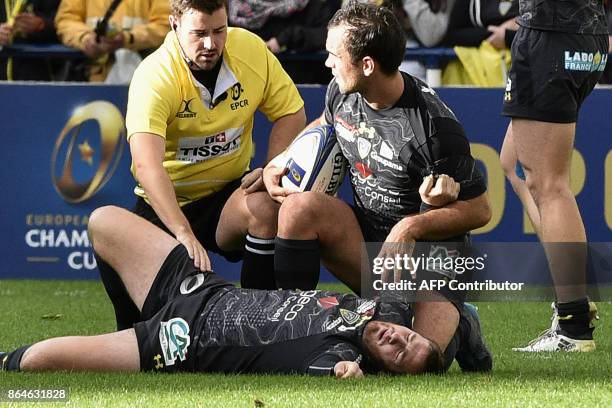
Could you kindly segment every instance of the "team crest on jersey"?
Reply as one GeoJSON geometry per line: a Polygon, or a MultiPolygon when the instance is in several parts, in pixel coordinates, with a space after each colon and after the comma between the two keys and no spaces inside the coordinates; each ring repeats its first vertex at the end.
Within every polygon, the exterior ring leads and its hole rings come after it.
{"type": "Polygon", "coordinates": [[[197,115],[197,113],[191,110],[191,106],[190,106],[196,98],[192,98],[187,100],[182,100],[179,112],[177,112],[176,117],[181,118],[195,118],[197,115]]]}
{"type": "Polygon", "coordinates": [[[357,146],[359,155],[361,159],[365,159],[368,155],[371,149],[372,145],[370,141],[365,139],[361,137],[357,137],[357,146]]]}
{"type": "Polygon", "coordinates": [[[371,309],[361,313],[345,309],[340,309],[340,316],[330,322],[326,326],[326,330],[331,330],[336,328],[342,332],[354,330],[361,326],[366,322],[372,319],[374,313],[373,312],[373,305],[371,309]]]}
{"type": "Polygon", "coordinates": [[[358,313],[345,309],[340,309],[340,313],[342,317],[347,324],[351,325],[355,323],[359,320],[360,316],[358,313]]]}
{"type": "Polygon", "coordinates": [[[181,318],[174,318],[166,322],[162,321],[160,324],[159,338],[166,366],[174,365],[177,358],[181,361],[186,360],[187,349],[190,344],[190,338],[189,334],[190,330],[189,325],[181,318]]]}

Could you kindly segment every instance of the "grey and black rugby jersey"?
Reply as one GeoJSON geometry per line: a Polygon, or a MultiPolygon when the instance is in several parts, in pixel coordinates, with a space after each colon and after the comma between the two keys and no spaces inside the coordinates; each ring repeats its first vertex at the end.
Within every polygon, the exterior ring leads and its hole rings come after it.
{"type": "Polygon", "coordinates": [[[542,30],[584,34],[608,34],[605,13],[602,0],[519,0],[519,14],[518,23],[523,26],[535,29],[542,30]]]}
{"type": "Polygon", "coordinates": [[[462,184],[458,200],[465,200],[477,197],[487,191],[484,179],[471,155],[469,143],[461,126],[453,113],[442,101],[435,92],[423,82],[402,72],[404,80],[404,92],[395,105],[387,109],[375,110],[370,107],[359,93],[341,94],[334,78],[329,85],[326,96],[325,120],[334,126],[339,145],[350,165],[350,176],[356,208],[364,214],[373,228],[386,233],[401,219],[420,210],[421,202],[418,190],[425,176],[432,174],[447,174],[462,184]]]}
{"type": "Polygon", "coordinates": [[[197,343],[196,355],[198,371],[237,373],[305,373],[317,375],[332,375],[335,364],[340,361],[356,361],[366,370],[369,366],[363,348],[361,339],[365,325],[372,320],[382,320],[411,327],[412,313],[407,304],[399,302],[380,302],[360,298],[352,294],[343,294],[327,291],[291,291],[287,290],[271,291],[244,289],[226,286],[204,305],[198,324],[194,331],[200,335],[193,340],[197,343]]]}

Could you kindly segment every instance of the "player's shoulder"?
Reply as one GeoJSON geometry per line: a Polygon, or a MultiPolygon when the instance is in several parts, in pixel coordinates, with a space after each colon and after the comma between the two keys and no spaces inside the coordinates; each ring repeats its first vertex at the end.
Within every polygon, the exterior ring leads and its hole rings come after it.
{"type": "Polygon", "coordinates": [[[436,91],[425,82],[418,78],[405,74],[404,78],[406,83],[410,83],[412,80],[413,91],[419,94],[425,103],[429,113],[432,118],[448,118],[457,121],[454,113],[442,99],[436,91]]]}
{"type": "Polygon", "coordinates": [[[253,66],[253,65],[266,64],[266,59],[262,53],[267,53],[267,47],[264,41],[257,35],[245,29],[237,27],[229,27],[226,44],[226,51],[231,61],[239,62],[253,66]]]}
{"type": "Polygon", "coordinates": [[[172,38],[169,37],[174,33],[169,33],[161,46],[156,50],[141,61],[134,73],[133,80],[138,80],[150,83],[156,80],[156,79],[161,80],[164,78],[176,78],[175,72],[178,68],[176,58],[176,50],[173,50],[172,43],[172,38]]]}

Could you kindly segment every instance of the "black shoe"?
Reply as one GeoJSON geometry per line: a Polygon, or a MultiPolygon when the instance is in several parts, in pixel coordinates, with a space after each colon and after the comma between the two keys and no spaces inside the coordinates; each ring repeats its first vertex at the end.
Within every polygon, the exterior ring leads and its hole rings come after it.
{"type": "Polygon", "coordinates": [[[478,312],[476,307],[470,303],[465,303],[459,319],[467,321],[469,329],[469,333],[462,339],[462,343],[455,357],[462,371],[473,372],[486,372],[492,370],[493,361],[491,352],[488,349],[484,341],[481,330],[478,312]]]}
{"type": "Polygon", "coordinates": [[[5,371],[5,365],[8,359],[8,353],[2,352],[0,352],[0,371],[5,371]]]}

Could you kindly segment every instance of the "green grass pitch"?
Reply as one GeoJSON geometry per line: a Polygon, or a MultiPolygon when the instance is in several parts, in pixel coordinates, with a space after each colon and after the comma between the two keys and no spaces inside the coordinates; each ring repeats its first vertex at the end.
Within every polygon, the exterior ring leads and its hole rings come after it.
{"type": "MultiPolygon", "coordinates": [[[[303,376],[273,376],[188,374],[172,375],[140,373],[135,374],[61,373],[36,374],[28,373],[0,373],[0,390],[30,388],[69,388],[69,406],[192,407],[354,407],[489,406],[612,407],[612,329],[612,303],[599,303],[601,320],[596,331],[597,351],[593,353],[524,355],[510,351],[510,347],[524,344],[546,327],[550,317],[549,305],[542,302],[477,303],[486,339],[494,354],[494,371],[490,374],[462,374],[456,365],[444,376],[369,376],[362,380],[339,381],[332,378],[315,378],[303,376]]],[[[112,308],[99,281],[0,281],[0,350],[5,351],[52,336],[96,334],[114,329],[112,308]]],[[[327,289],[343,290],[342,286],[326,285],[327,289]]]]}

